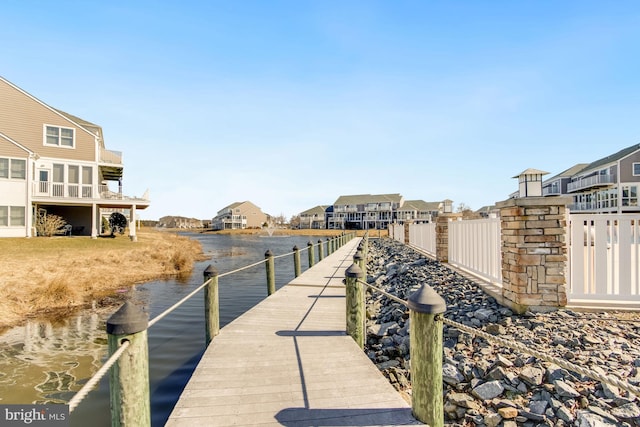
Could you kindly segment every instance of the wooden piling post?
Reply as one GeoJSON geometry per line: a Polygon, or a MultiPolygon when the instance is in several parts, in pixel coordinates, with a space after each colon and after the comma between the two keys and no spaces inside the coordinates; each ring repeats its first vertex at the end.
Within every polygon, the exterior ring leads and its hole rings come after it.
{"type": "Polygon", "coordinates": [[[300,254],[299,249],[297,245],[293,247],[294,267],[294,277],[296,277],[300,276],[301,272],[300,259],[300,254]]]}
{"type": "Polygon", "coordinates": [[[363,277],[366,277],[366,266],[364,261],[364,257],[361,250],[357,250],[354,255],[353,257],[354,263],[358,265],[362,271],[363,275],[363,277]]]}
{"type": "Polygon", "coordinates": [[[322,240],[320,239],[318,240],[319,254],[319,261],[321,261],[324,257],[324,244],[322,240]]]}
{"type": "Polygon", "coordinates": [[[363,278],[363,273],[359,266],[354,263],[345,271],[346,281],[346,331],[356,342],[360,348],[364,348],[365,340],[365,309],[364,290],[363,285],[357,281],[363,278]]]}
{"type": "Polygon", "coordinates": [[[442,427],[444,423],[442,370],[443,344],[443,328],[442,315],[446,310],[446,302],[431,287],[424,285],[409,297],[407,304],[410,310],[410,347],[412,394],[412,410],[415,417],[420,421],[434,427],[442,427]]]}
{"type": "Polygon", "coordinates": [[[117,427],[143,427],[150,426],[150,406],[147,333],[148,319],[143,310],[130,302],[127,302],[108,319],[106,324],[109,354],[114,354],[125,341],[129,341],[129,346],[110,370],[110,391],[111,425],[117,427]]]}
{"type": "Polygon", "coordinates": [[[332,240],[331,238],[327,238],[327,255],[331,255],[332,251],[332,240]]]}
{"type": "Polygon", "coordinates": [[[315,257],[314,246],[313,242],[309,241],[307,244],[308,248],[308,262],[309,268],[312,268],[314,264],[315,260],[315,257]]]}
{"type": "Polygon", "coordinates": [[[275,271],[274,258],[273,254],[269,249],[265,253],[266,264],[267,286],[267,295],[269,296],[275,293],[275,271]]]}
{"type": "Polygon", "coordinates": [[[204,281],[210,281],[208,285],[204,288],[205,307],[206,345],[208,346],[212,340],[219,332],[219,307],[218,284],[218,272],[212,265],[208,265],[203,274],[204,276],[204,281]]]}

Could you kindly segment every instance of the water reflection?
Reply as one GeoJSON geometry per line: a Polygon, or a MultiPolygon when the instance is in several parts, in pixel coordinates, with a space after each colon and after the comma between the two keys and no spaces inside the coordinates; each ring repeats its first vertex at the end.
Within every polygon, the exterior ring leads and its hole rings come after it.
{"type": "Polygon", "coordinates": [[[79,380],[90,377],[101,365],[106,349],[106,338],[104,332],[104,322],[109,314],[105,309],[101,312],[94,309],[65,320],[45,321],[30,320],[25,325],[8,330],[0,338],[0,402],[4,404],[47,403],[65,403],[70,393],[80,389],[79,380]]]}

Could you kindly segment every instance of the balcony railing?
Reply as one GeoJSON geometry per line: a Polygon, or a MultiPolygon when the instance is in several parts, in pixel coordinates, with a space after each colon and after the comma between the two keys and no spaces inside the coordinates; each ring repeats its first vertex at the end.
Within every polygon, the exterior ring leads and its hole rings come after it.
{"type": "Polygon", "coordinates": [[[100,152],[100,163],[106,163],[118,165],[122,165],[122,161],[123,153],[118,151],[107,150],[101,147],[100,152]]]}
{"type": "Polygon", "coordinates": [[[614,174],[607,174],[605,175],[595,175],[588,177],[569,183],[567,189],[568,192],[573,192],[588,188],[596,187],[601,186],[605,186],[611,184],[616,183],[618,177],[614,174]]]}
{"type": "Polygon", "coordinates": [[[33,183],[33,198],[40,198],[67,199],[89,199],[112,200],[145,200],[147,199],[126,196],[118,192],[111,191],[107,185],[76,184],[70,183],[59,183],[44,181],[37,181],[33,183]]]}

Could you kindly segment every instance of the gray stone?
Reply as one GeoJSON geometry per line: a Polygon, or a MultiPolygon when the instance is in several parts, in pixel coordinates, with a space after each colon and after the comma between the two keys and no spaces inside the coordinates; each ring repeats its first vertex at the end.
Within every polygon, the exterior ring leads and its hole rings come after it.
{"type": "Polygon", "coordinates": [[[449,384],[455,385],[461,382],[465,381],[465,377],[461,374],[455,366],[451,364],[444,364],[442,368],[443,381],[449,384]]]}
{"type": "Polygon", "coordinates": [[[579,397],[580,393],[575,390],[565,382],[561,380],[555,380],[554,383],[555,390],[558,395],[562,397],[579,397]]]}
{"type": "Polygon", "coordinates": [[[531,401],[529,404],[529,411],[535,414],[544,414],[548,404],[547,401],[542,400],[538,400],[536,401],[531,401]]]}
{"type": "Polygon", "coordinates": [[[600,416],[592,412],[584,410],[580,410],[577,412],[576,419],[577,425],[580,427],[602,427],[617,426],[617,424],[607,420],[600,416]]]}
{"type": "Polygon", "coordinates": [[[640,418],[640,409],[635,403],[631,402],[618,407],[611,410],[611,414],[618,418],[627,419],[640,418]]]}
{"type": "Polygon", "coordinates": [[[529,384],[536,386],[542,384],[543,379],[544,377],[544,373],[542,369],[527,366],[522,369],[518,377],[525,381],[529,384]]]}
{"type": "Polygon", "coordinates": [[[568,408],[564,407],[560,407],[556,412],[556,416],[560,419],[568,423],[573,423],[573,422],[575,418],[574,416],[568,408]]]}
{"type": "Polygon", "coordinates": [[[484,400],[488,400],[492,399],[501,395],[504,390],[504,388],[500,382],[501,381],[490,381],[480,385],[476,387],[472,390],[472,394],[479,399],[484,400]]]}
{"type": "Polygon", "coordinates": [[[447,394],[447,401],[452,403],[457,406],[465,408],[474,409],[478,410],[479,405],[474,398],[470,395],[466,393],[454,393],[447,394]]]}

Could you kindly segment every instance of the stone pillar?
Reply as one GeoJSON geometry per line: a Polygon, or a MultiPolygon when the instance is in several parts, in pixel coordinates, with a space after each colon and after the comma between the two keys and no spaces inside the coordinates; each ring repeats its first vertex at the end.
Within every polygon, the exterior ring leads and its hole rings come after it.
{"type": "Polygon", "coordinates": [[[505,299],[511,302],[516,311],[524,312],[528,307],[541,310],[565,306],[567,302],[565,273],[567,265],[566,218],[566,207],[572,200],[568,197],[532,197],[509,199],[495,205],[500,209],[501,221],[502,257],[502,292],[505,299]]]}
{"type": "Polygon", "coordinates": [[[453,213],[440,213],[436,218],[436,260],[442,262],[448,262],[448,224],[450,220],[457,220],[458,217],[461,217],[461,214],[453,213]]]}

